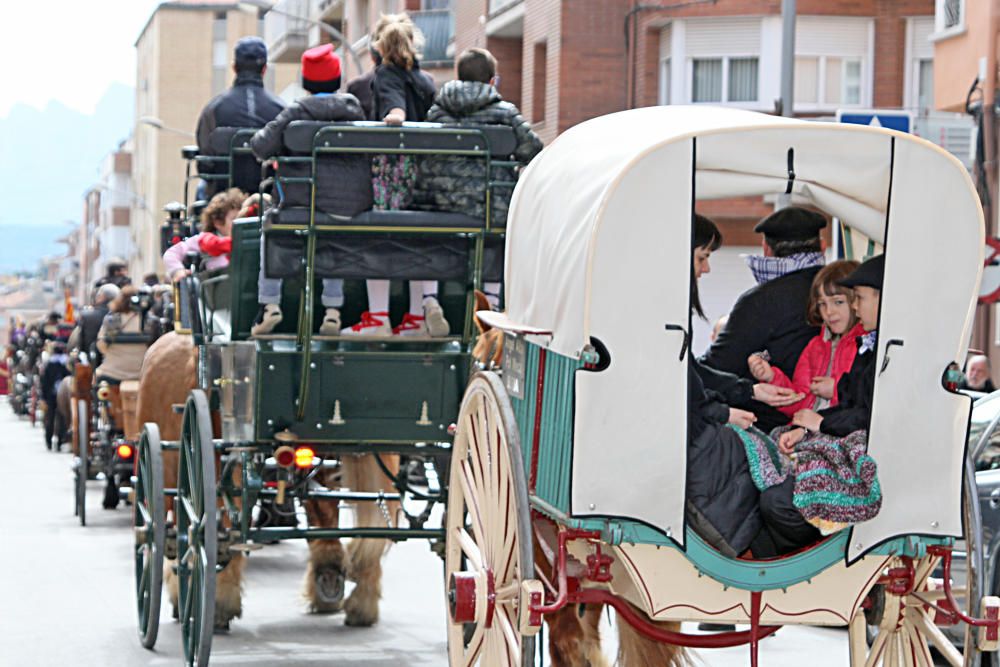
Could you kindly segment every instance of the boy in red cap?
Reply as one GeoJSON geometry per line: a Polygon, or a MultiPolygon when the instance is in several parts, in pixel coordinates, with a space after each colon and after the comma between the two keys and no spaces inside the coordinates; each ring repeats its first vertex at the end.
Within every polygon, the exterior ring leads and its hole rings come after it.
{"type": "MultiPolygon", "coordinates": [[[[255,134],[250,143],[253,153],[262,161],[282,154],[284,129],[293,121],[304,120],[335,122],[365,120],[364,113],[358,100],[352,95],[337,92],[341,82],[341,62],[329,43],[305,51],[302,57],[302,86],[311,94],[296,101],[255,134]]],[[[324,187],[316,187],[316,211],[339,216],[350,217],[372,208],[371,162],[363,156],[326,156],[317,163],[316,181],[324,187]]],[[[265,237],[261,245],[261,266],[258,283],[260,309],[250,332],[255,336],[270,333],[281,321],[281,280],[267,277],[265,271],[265,237]]],[[[323,279],[322,303],[326,309],[319,331],[320,335],[338,335],[341,328],[340,308],[343,304],[343,279],[323,279]]],[[[310,186],[301,184],[278,184],[275,189],[278,208],[310,206],[310,186]]],[[[309,167],[282,165],[282,177],[310,176],[309,167]]]]}

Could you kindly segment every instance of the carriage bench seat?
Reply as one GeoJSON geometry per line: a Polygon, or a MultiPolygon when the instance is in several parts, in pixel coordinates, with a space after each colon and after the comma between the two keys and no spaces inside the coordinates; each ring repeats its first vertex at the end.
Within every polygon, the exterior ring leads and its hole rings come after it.
{"type": "MultiPolygon", "coordinates": [[[[385,211],[372,211],[363,212],[351,218],[328,215],[317,210],[315,224],[320,225],[362,225],[374,228],[383,227],[396,229],[404,228],[425,231],[432,229],[452,231],[459,230],[477,231],[482,229],[483,225],[482,219],[459,213],[447,212],[399,210],[385,211]]],[[[285,225],[308,226],[310,222],[310,209],[306,207],[292,207],[274,210],[269,221],[269,225],[285,225]]]]}
{"type": "Polygon", "coordinates": [[[458,151],[485,156],[487,152],[494,159],[509,159],[516,149],[517,143],[512,128],[505,126],[454,127],[433,123],[405,123],[399,128],[373,122],[333,123],[318,121],[294,121],[286,128],[283,135],[284,147],[293,155],[311,155],[314,149],[336,151],[340,149],[345,153],[447,153],[458,151]]]}

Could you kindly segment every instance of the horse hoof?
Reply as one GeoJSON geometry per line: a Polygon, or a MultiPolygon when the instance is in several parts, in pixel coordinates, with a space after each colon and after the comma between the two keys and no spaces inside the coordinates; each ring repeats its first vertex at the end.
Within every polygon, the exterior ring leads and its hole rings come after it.
{"type": "Polygon", "coordinates": [[[370,604],[359,603],[353,596],[347,600],[345,607],[346,613],[344,622],[346,626],[359,627],[368,627],[374,625],[378,620],[378,609],[377,602],[370,604]]]}
{"type": "Polygon", "coordinates": [[[314,588],[313,613],[335,613],[341,611],[344,605],[345,583],[345,576],[342,570],[332,567],[321,567],[316,570],[314,577],[314,588]]]}
{"type": "Polygon", "coordinates": [[[223,623],[215,623],[213,627],[213,634],[228,634],[230,631],[230,623],[231,622],[227,621],[223,623]]]}

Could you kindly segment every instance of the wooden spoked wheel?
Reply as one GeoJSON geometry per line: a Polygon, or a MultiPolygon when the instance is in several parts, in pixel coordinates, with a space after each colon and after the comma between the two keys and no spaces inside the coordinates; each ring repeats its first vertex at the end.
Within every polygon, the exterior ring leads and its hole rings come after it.
{"type": "Polygon", "coordinates": [[[136,477],[134,485],[134,497],[133,520],[135,540],[134,548],[135,582],[139,638],[144,648],[151,649],[155,644],[158,632],[162,586],[165,531],[165,519],[162,460],[158,425],[152,423],[146,423],[138,444],[136,477]]]}
{"type": "MultiPolygon", "coordinates": [[[[899,596],[886,591],[878,594],[879,616],[876,627],[868,626],[876,631],[869,647],[866,641],[866,618],[860,610],[850,625],[851,667],[934,667],[935,663],[930,648],[932,644],[945,654],[957,652],[950,641],[933,622],[933,609],[928,610],[926,600],[940,601],[928,588],[927,580],[939,560],[931,555],[914,561],[914,594],[899,596]]],[[[893,560],[888,567],[896,567],[899,563],[893,560]]]]}
{"type": "Polygon", "coordinates": [[[463,667],[475,665],[525,667],[532,663],[534,656],[534,640],[520,633],[520,614],[527,614],[527,610],[519,610],[522,582],[533,576],[532,541],[524,467],[517,427],[506,391],[496,373],[482,372],[473,377],[466,391],[459,415],[452,454],[448,507],[445,569],[447,602],[449,610],[448,641],[450,667],[463,667]]]}
{"type": "Polygon", "coordinates": [[[78,454],[75,463],[74,514],[78,517],[81,526],[86,526],[86,515],[85,511],[86,501],[86,485],[89,472],[89,427],[87,407],[87,402],[81,399],[78,403],[76,431],[78,445],[77,450],[78,454]]]}
{"type": "Polygon", "coordinates": [[[190,667],[204,667],[209,662],[214,619],[217,549],[217,518],[215,461],[212,426],[208,401],[204,392],[196,389],[189,395],[183,416],[178,475],[178,494],[175,509],[177,522],[179,601],[183,645],[186,663],[190,667]]]}

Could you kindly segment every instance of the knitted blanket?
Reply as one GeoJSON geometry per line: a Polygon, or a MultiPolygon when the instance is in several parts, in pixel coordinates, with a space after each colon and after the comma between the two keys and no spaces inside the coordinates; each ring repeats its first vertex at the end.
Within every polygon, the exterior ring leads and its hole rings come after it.
{"type": "Polygon", "coordinates": [[[881,508],[882,498],[875,460],[867,454],[867,431],[860,430],[841,438],[819,433],[810,433],[797,444],[793,461],[779,451],[776,443],[779,435],[791,427],[782,427],[774,430],[770,437],[754,427],[748,430],[730,426],[738,433],[745,447],[751,475],[758,489],[763,491],[784,481],[790,473],[795,477],[793,503],[807,521],[826,535],[836,532],[848,526],[875,518],[881,508]]]}

